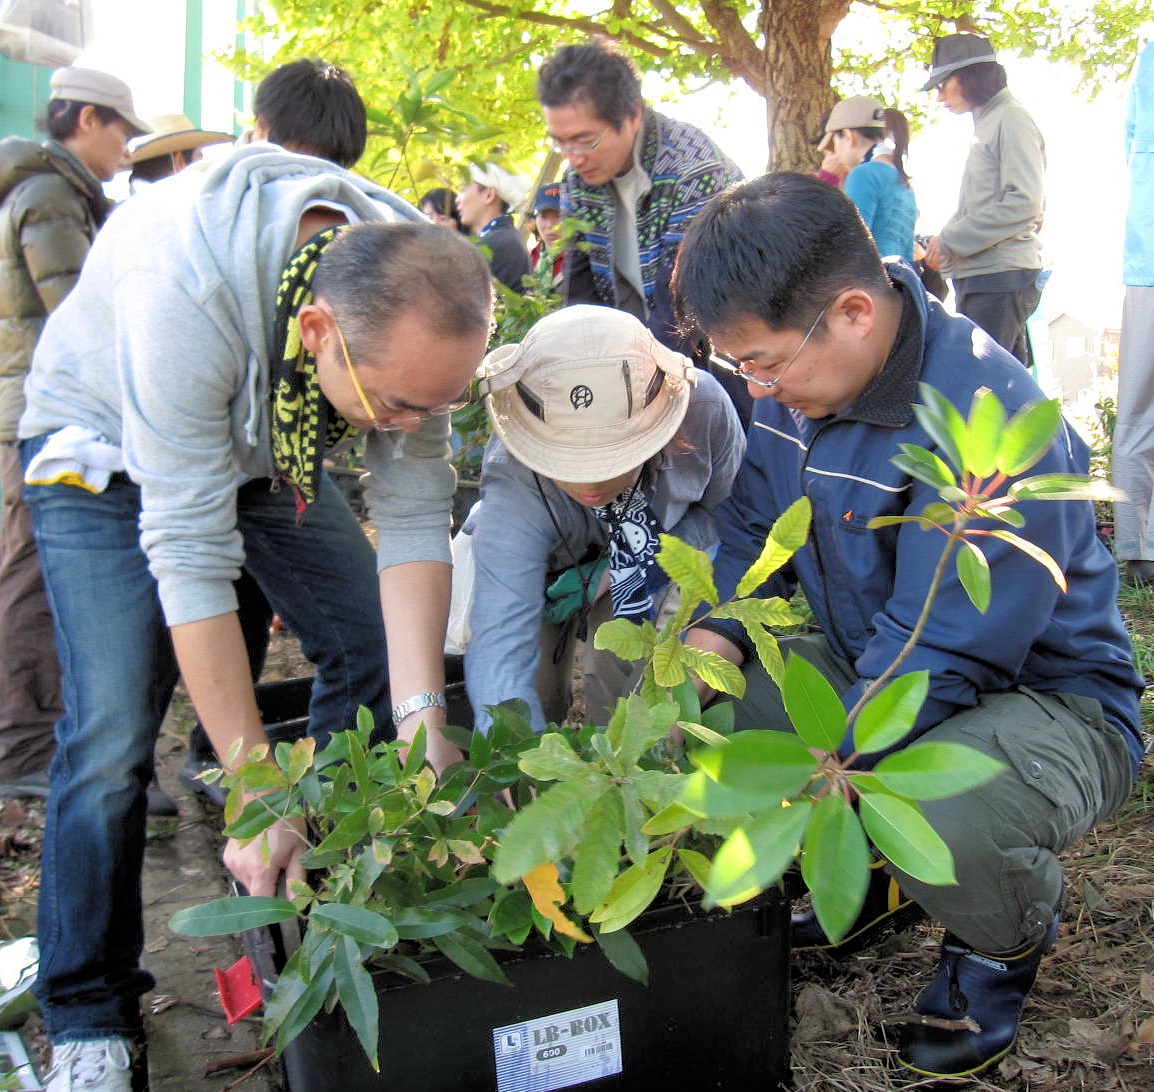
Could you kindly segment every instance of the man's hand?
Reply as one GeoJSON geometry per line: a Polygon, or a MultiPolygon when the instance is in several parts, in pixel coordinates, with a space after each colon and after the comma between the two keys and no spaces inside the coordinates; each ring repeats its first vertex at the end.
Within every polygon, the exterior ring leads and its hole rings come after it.
{"type": "Polygon", "coordinates": [[[935,235],[928,240],[925,246],[925,253],[923,259],[924,264],[931,269],[936,271],[940,270],[942,258],[942,249],[940,237],[935,235]]]}
{"type": "Polygon", "coordinates": [[[275,896],[280,892],[287,893],[292,880],[306,880],[306,871],[300,860],[308,846],[304,819],[297,818],[279,821],[262,834],[243,845],[235,839],[228,840],[223,855],[224,863],[235,879],[253,896],[275,896]]]}

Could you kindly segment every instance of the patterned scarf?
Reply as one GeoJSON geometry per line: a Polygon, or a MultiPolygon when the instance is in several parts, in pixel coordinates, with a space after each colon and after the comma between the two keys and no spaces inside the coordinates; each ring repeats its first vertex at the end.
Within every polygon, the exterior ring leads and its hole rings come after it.
{"type": "Polygon", "coordinates": [[[303,347],[297,316],[301,308],[312,301],[312,283],[320,254],[343,227],[338,226],[326,229],[305,242],[290,259],[283,273],[277,294],[273,357],[270,371],[272,448],[276,477],[293,488],[297,501],[298,520],[303,516],[305,508],[316,499],[326,451],[334,445],[360,432],[334,410],[322,393],[318,380],[315,356],[303,347]]]}
{"type": "Polygon", "coordinates": [[[609,558],[609,589],[614,617],[653,619],[655,612],[653,597],[668,581],[668,577],[655,562],[659,534],[664,530],[652,510],[640,479],[633,487],[606,505],[591,509],[592,513],[607,531],[609,558]]]}

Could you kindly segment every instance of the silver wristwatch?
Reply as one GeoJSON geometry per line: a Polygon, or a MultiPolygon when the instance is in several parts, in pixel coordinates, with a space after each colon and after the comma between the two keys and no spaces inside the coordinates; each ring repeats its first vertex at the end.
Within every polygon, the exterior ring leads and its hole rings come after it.
{"type": "Polygon", "coordinates": [[[432,692],[423,692],[409,698],[392,709],[391,716],[394,727],[398,727],[403,720],[415,712],[431,707],[440,707],[443,711],[447,709],[446,699],[442,693],[432,692]]]}

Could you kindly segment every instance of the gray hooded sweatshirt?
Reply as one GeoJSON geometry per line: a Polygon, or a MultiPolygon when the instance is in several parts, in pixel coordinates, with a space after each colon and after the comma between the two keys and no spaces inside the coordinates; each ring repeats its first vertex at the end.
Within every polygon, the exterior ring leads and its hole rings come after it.
{"type": "MultiPolygon", "coordinates": [[[[227,158],[197,165],[137,195],[114,213],[93,246],[76,287],[48,320],[35,354],[19,434],[23,439],[51,433],[69,425],[85,425],[122,450],[127,475],[142,488],[141,539],[170,626],[205,619],[237,608],[232,586],[245,556],[236,520],[236,489],[248,479],[274,477],[269,431],[269,377],[278,282],[294,246],[301,214],[316,203],[338,204],[354,220],[421,220],[417,210],[388,191],[317,158],[295,155],[260,142],[235,149],[227,158]]],[[[448,418],[433,418],[414,434],[372,432],[366,442],[366,497],[379,533],[378,568],[419,560],[449,561],[448,526],[455,475],[448,461],[448,418]]]]}

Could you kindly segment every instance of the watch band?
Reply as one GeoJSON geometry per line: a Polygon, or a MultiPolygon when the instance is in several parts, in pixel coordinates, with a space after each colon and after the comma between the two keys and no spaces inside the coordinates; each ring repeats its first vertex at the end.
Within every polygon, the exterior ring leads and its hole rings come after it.
{"type": "Polygon", "coordinates": [[[432,692],[423,692],[409,698],[392,709],[391,716],[394,727],[398,727],[403,720],[415,712],[434,706],[447,711],[446,699],[442,693],[432,692]]]}

